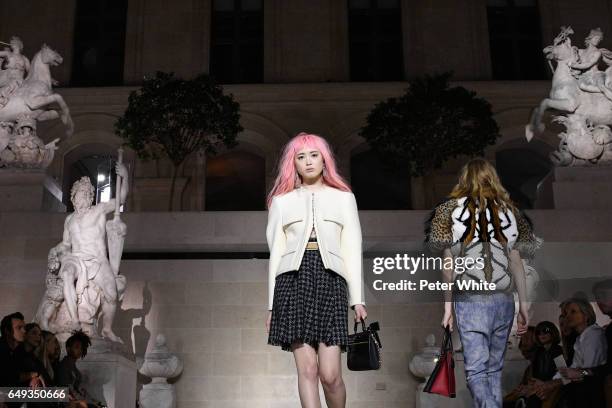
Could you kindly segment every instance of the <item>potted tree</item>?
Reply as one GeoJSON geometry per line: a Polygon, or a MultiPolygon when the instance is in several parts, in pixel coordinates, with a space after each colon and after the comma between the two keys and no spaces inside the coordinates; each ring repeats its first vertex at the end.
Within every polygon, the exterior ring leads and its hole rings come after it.
{"type": "Polygon", "coordinates": [[[494,144],[500,134],[489,103],[474,92],[459,86],[451,87],[449,83],[452,73],[445,73],[436,75],[428,75],[411,80],[403,96],[390,98],[377,104],[368,115],[366,125],[359,131],[375,152],[392,168],[397,168],[399,163],[410,163],[411,176],[416,177],[426,176],[452,158],[462,155],[468,156],[483,155],[486,146],[494,144]]]}
{"type": "Polygon", "coordinates": [[[152,77],[147,77],[139,90],[131,92],[125,112],[115,123],[115,133],[125,140],[125,144],[134,150],[142,160],[146,160],[166,156],[174,164],[168,209],[172,212],[174,193],[177,175],[181,166],[190,155],[199,152],[213,156],[221,145],[230,148],[235,147],[237,134],[244,129],[239,124],[239,103],[234,100],[232,95],[225,95],[221,86],[215,83],[210,76],[202,74],[189,81],[175,77],[173,73],[158,72],[152,77]]]}

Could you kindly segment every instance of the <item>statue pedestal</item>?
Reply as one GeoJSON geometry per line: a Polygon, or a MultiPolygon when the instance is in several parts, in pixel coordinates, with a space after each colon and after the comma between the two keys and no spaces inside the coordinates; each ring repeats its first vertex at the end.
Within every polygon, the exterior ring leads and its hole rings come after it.
{"type": "Polygon", "coordinates": [[[557,167],[554,171],[553,193],[555,209],[576,209],[593,210],[610,209],[612,201],[612,166],[599,166],[595,167],[557,167]]]}
{"type": "Polygon", "coordinates": [[[57,182],[40,170],[0,169],[0,212],[46,211],[57,212],[65,212],[66,208],[62,202],[62,191],[57,182]]]}
{"type": "Polygon", "coordinates": [[[171,384],[165,383],[153,383],[145,384],[140,392],[139,399],[140,405],[144,408],[176,408],[176,392],[173,384],[171,384]]]}
{"type": "Polygon", "coordinates": [[[106,403],[109,408],[135,407],[137,386],[137,368],[134,358],[124,345],[104,339],[94,338],[85,358],[78,361],[77,365],[83,376],[83,385],[91,397],[99,401],[106,403]]]}

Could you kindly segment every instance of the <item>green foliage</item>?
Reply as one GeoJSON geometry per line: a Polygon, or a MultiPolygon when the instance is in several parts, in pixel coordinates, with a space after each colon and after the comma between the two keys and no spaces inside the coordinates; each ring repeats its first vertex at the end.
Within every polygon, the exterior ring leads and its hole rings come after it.
{"type": "Polygon", "coordinates": [[[362,128],[360,133],[368,142],[374,151],[382,157],[392,167],[396,167],[399,162],[411,162],[411,175],[417,177],[428,174],[431,170],[439,168],[449,159],[462,155],[470,156],[483,155],[485,147],[493,144],[500,135],[498,126],[493,117],[491,106],[486,100],[476,97],[476,93],[461,87],[449,87],[451,72],[438,75],[428,76],[411,80],[405,94],[398,98],[391,98],[377,104],[367,117],[367,124],[362,128]]]}
{"type": "Polygon", "coordinates": [[[204,152],[208,155],[214,155],[219,147],[223,145],[230,148],[235,146],[238,133],[243,130],[239,123],[239,103],[235,101],[231,95],[224,95],[222,87],[216,84],[208,75],[202,74],[191,80],[184,80],[175,77],[173,73],[158,72],[153,77],[145,79],[141,88],[137,91],[132,91],[129,97],[127,109],[115,124],[115,133],[125,140],[125,144],[137,152],[138,156],[144,160],[160,157],[165,154],[172,162],[174,166],[168,208],[172,211],[174,193],[178,169],[188,156],[196,152],[204,152]]]}
{"type": "Polygon", "coordinates": [[[207,75],[202,74],[191,80],[184,80],[175,77],[173,73],[157,72],[154,77],[145,79],[140,89],[131,93],[128,100],[128,108],[115,124],[115,133],[124,139],[129,147],[136,151],[139,157],[143,159],[158,158],[163,152],[177,168],[193,152],[204,151],[209,155],[214,155],[219,146],[224,145],[229,148],[235,147],[237,134],[244,129],[239,124],[239,105],[231,95],[224,95],[222,87],[218,85],[207,75]]]}

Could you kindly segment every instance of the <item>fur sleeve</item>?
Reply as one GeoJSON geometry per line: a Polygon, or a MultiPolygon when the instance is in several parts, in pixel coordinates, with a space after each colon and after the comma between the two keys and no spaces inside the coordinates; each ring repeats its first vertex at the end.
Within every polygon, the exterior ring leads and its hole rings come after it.
{"type": "Polygon", "coordinates": [[[515,211],[514,213],[517,223],[518,236],[516,241],[513,246],[513,249],[517,249],[520,253],[522,259],[533,259],[537,250],[542,245],[542,239],[536,236],[533,230],[533,226],[532,222],[524,212],[520,211],[515,211]]]}
{"type": "Polygon", "coordinates": [[[450,247],[453,243],[453,239],[452,228],[453,224],[452,217],[452,212],[457,206],[457,199],[450,199],[438,205],[431,213],[425,223],[425,247],[435,254],[441,253],[444,249],[450,247]]]}

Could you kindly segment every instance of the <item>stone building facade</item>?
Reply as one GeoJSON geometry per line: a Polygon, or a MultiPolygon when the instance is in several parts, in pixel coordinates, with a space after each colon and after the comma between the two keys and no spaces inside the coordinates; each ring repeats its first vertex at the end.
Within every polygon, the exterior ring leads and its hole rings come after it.
{"type": "MultiPolygon", "coordinates": [[[[485,152],[524,200],[538,232],[546,241],[606,246],[612,240],[609,209],[554,209],[551,198],[548,154],[558,146],[557,127],[528,144],[523,131],[532,108],[548,93],[550,85],[545,64],[539,78],[498,79],[490,45],[492,28],[488,7],[525,4],[537,12],[539,47],[551,42],[561,25],[573,25],[577,43],[595,26],[612,35],[612,0],[524,0],[397,0],[401,29],[401,73],[397,81],[352,81],[350,24],[351,2],[342,0],[261,0],[263,27],[260,80],[255,83],[234,83],[223,86],[241,105],[241,132],[238,147],[212,158],[192,157],[181,170],[173,207],[183,212],[167,212],[172,165],[164,160],[145,162],[126,151],[132,182],[125,218],[129,230],[121,272],[127,276],[128,286],[115,326],[120,336],[140,358],[158,333],[166,334],[170,348],[185,360],[184,374],[177,381],[179,408],[286,408],[298,406],[295,369],[291,355],[267,346],[264,324],[267,297],[263,197],[272,182],[280,148],[292,135],[305,130],[325,136],[333,144],[340,168],[357,190],[364,236],[366,282],[371,286],[373,276],[368,268],[373,254],[403,251],[419,254],[426,211],[450,190],[463,159],[450,160],[443,169],[417,180],[403,175],[393,180],[401,193],[385,191],[389,183],[359,132],[369,111],[379,101],[402,94],[409,77],[453,69],[455,84],[475,91],[490,102],[503,136],[485,152]],[[253,186],[253,195],[242,208],[232,199],[253,186]],[[391,205],[370,198],[386,194],[394,200],[391,205]],[[375,177],[355,171],[365,164],[375,177]],[[151,298],[151,307],[144,308],[145,298],[151,298]],[[228,212],[211,210],[255,210],[228,212]]],[[[157,70],[172,71],[186,78],[210,70],[215,8],[213,0],[125,0],[124,42],[119,82],[94,87],[75,73],[77,49],[78,7],[90,0],[3,0],[0,4],[0,41],[15,35],[22,37],[28,57],[45,41],[64,57],[64,63],[52,71],[75,121],[75,135],[63,141],[47,173],[60,185],[65,198],[73,179],[94,160],[113,156],[122,141],[114,135],[113,124],[126,108],[128,95],[145,76],[157,70]]],[[[384,346],[382,371],[345,374],[350,408],[393,408],[415,406],[417,381],[407,367],[428,333],[438,333],[442,306],[412,299],[380,298],[369,288],[365,294],[371,321],[380,321],[384,346]]],[[[20,309],[31,320],[44,287],[47,251],[60,240],[64,214],[37,212],[0,212],[0,315],[20,309]]],[[[588,258],[586,249],[567,265],[593,279],[609,277],[609,251],[601,250],[598,258],[588,258]]],[[[560,254],[572,252],[554,245],[543,258],[547,279],[564,279],[560,254]]],[[[568,293],[558,293],[550,302],[536,305],[533,321],[557,319],[557,301],[568,293]]],[[[38,133],[47,142],[64,132],[60,123],[41,126],[38,133]]]]}
{"type": "MultiPolygon", "coordinates": [[[[371,193],[369,180],[354,180],[351,164],[359,166],[358,154],[365,164],[374,161],[374,168],[380,167],[380,159],[368,154],[369,147],[358,134],[368,112],[379,101],[402,93],[406,79],[419,75],[452,70],[458,84],[474,90],[491,102],[503,137],[486,152],[489,159],[516,163],[508,157],[529,157],[525,161],[538,164],[536,174],[522,174],[516,182],[518,190],[527,188],[526,207],[543,206],[535,203],[535,187],[548,171],[546,155],[559,144],[555,135],[548,134],[531,144],[523,142],[523,128],[533,107],[548,91],[547,71],[539,49],[553,39],[561,25],[572,24],[579,40],[593,27],[601,27],[605,34],[612,31],[608,1],[592,0],[575,5],[572,1],[434,1],[382,0],[378,8],[391,7],[398,15],[399,38],[394,39],[401,52],[400,70],[399,81],[372,82],[350,81],[359,64],[351,62],[354,30],[349,25],[370,21],[351,17],[364,4],[372,8],[379,3],[364,1],[283,1],[263,0],[246,2],[259,10],[260,36],[259,53],[261,74],[255,83],[230,84],[225,87],[241,104],[243,133],[239,137],[240,147],[209,160],[193,158],[184,166],[174,201],[181,210],[214,209],[263,209],[262,198],[270,184],[279,149],[295,133],[305,130],[320,133],[332,141],[345,176],[361,188],[363,198],[371,193]],[[511,75],[513,81],[496,80],[496,65],[510,64],[496,55],[497,44],[508,46],[507,54],[525,67],[541,65],[537,74],[520,70],[511,75]],[[258,184],[246,208],[234,208],[214,200],[215,191],[244,191],[244,184],[258,184]],[[518,21],[526,6],[535,17],[536,28],[532,37],[522,38],[518,21]],[[518,46],[529,49],[530,55],[515,54],[518,46]],[[224,175],[222,168],[233,167],[232,176],[224,175]]],[[[229,0],[174,1],[132,0],[122,2],[125,14],[120,22],[105,7],[112,2],[100,1],[98,9],[86,9],[75,0],[19,2],[8,0],[0,4],[0,39],[19,34],[24,42],[26,55],[31,55],[44,41],[60,52],[65,61],[52,72],[75,115],[76,131],[73,139],[62,144],[50,174],[66,187],[72,180],[70,166],[91,155],[109,155],[121,141],[114,136],[113,123],[126,107],[128,94],[144,76],[157,70],[171,71],[188,78],[213,68],[214,32],[219,9],[242,2],[229,0]],[[79,47],[86,36],[92,36],[98,47],[118,47],[106,60],[102,53],[92,60],[79,47]],[[111,66],[107,71],[80,72],[81,60],[98,67],[120,64],[118,77],[111,66]],[[116,78],[102,83],[113,86],[95,86],[96,74],[116,78]],[[122,30],[123,37],[112,36],[105,28],[122,30]],[[100,24],[94,35],[82,26],[100,24]],[[99,38],[120,38],[106,44],[99,38]]],[[[395,181],[404,188],[391,206],[361,200],[364,209],[424,209],[438,201],[451,181],[459,163],[451,163],[423,181],[403,175],[395,181]]],[[[162,210],[167,208],[170,163],[162,161],[144,164],[131,155],[135,191],[130,211],[162,210]]],[[[50,140],[60,128],[40,133],[50,140]]],[[[516,168],[507,168],[505,173],[516,174],[516,168]]],[[[250,45],[240,52],[247,58],[250,45]]],[[[241,66],[248,66],[252,60],[243,60],[241,66]]]]}

